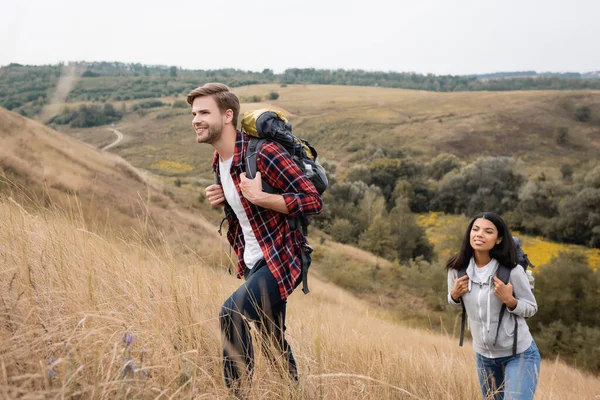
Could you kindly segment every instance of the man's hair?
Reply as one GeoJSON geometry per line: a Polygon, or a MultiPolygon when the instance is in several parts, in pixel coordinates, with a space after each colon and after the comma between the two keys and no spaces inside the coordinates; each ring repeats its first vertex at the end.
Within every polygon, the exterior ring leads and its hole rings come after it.
{"type": "Polygon", "coordinates": [[[193,106],[193,102],[197,97],[212,96],[215,100],[217,105],[221,113],[225,113],[226,110],[231,109],[233,112],[233,118],[232,122],[235,128],[237,124],[240,108],[240,103],[238,98],[230,89],[227,85],[220,83],[208,83],[191,91],[187,96],[187,103],[193,106]]]}

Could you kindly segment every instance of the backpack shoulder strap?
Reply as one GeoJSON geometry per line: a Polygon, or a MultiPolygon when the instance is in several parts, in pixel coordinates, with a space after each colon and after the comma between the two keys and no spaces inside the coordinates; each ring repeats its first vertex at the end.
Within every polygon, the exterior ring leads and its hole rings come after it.
{"type": "MultiPolygon", "coordinates": [[[[461,329],[460,333],[459,346],[463,346],[465,332],[466,320],[466,310],[463,299],[460,299],[462,307],[461,320],[461,329]]],[[[457,273],[457,279],[462,277],[466,275],[467,274],[466,269],[467,271],[467,267],[462,267],[464,268],[459,269],[457,273]]]]}
{"type": "Polygon", "coordinates": [[[266,140],[250,136],[249,141],[247,147],[245,161],[245,169],[246,175],[249,179],[253,179],[255,177],[257,170],[257,158],[258,152],[262,144],[266,140]]]}
{"type": "Polygon", "coordinates": [[[503,265],[499,265],[497,270],[496,275],[504,284],[508,284],[510,278],[511,270],[511,269],[503,265]]]}
{"type": "MultiPolygon", "coordinates": [[[[262,145],[266,140],[250,136],[249,142],[247,147],[245,161],[245,169],[246,175],[249,179],[253,179],[256,175],[257,169],[257,158],[259,150],[262,145]]],[[[269,193],[274,194],[278,192],[273,187],[263,176],[262,181],[263,191],[269,193]]]]}
{"type": "MultiPolygon", "coordinates": [[[[497,270],[496,275],[504,284],[508,284],[510,277],[511,269],[503,265],[499,265],[497,270]]],[[[503,303],[501,307],[499,317],[495,338],[494,342],[494,346],[496,345],[499,333],[500,326],[502,322],[507,306],[503,303]]],[[[513,334],[514,339],[513,342],[513,356],[516,355],[517,335],[517,329],[518,325],[515,315],[515,322],[513,334]]]]}

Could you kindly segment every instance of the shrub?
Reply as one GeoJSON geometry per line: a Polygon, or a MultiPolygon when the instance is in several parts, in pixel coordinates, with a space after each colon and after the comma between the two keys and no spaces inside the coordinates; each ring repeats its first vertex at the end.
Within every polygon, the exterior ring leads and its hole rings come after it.
{"type": "Polygon", "coordinates": [[[573,172],[573,168],[571,165],[567,164],[563,164],[561,167],[561,171],[562,177],[563,180],[568,181],[572,179],[573,172]]]}
{"type": "Polygon", "coordinates": [[[569,131],[567,127],[559,127],[556,133],[555,138],[555,143],[561,146],[567,144],[568,140],[568,135],[569,131]]]}
{"type": "Polygon", "coordinates": [[[187,108],[188,106],[187,102],[183,100],[175,100],[172,104],[172,108],[187,108]]]}
{"type": "Polygon", "coordinates": [[[575,120],[582,122],[588,122],[591,118],[591,108],[587,106],[581,106],[577,108],[576,109],[574,115],[575,120]]]}
{"type": "Polygon", "coordinates": [[[353,233],[352,223],[348,220],[344,218],[335,218],[332,225],[330,229],[330,234],[334,240],[343,243],[350,243],[354,241],[355,237],[353,233]]]}
{"type": "Polygon", "coordinates": [[[146,100],[148,101],[143,101],[133,106],[133,110],[146,109],[152,108],[161,107],[165,105],[165,103],[159,100],[146,100]]]}

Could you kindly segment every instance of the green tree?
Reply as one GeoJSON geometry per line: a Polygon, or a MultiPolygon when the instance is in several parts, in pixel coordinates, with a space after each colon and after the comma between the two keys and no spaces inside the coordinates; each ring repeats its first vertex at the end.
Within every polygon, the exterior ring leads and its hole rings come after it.
{"type": "Polygon", "coordinates": [[[331,237],[336,241],[343,243],[351,243],[356,240],[356,236],[351,222],[344,218],[334,218],[330,231],[331,237]]]}
{"type": "Polygon", "coordinates": [[[368,185],[371,184],[371,170],[366,165],[360,164],[355,164],[349,169],[346,175],[345,180],[348,182],[352,182],[361,181],[368,185]]]}
{"type": "Polygon", "coordinates": [[[450,213],[463,213],[470,215],[480,211],[492,210],[500,214],[515,208],[518,202],[518,192],[525,179],[518,169],[514,160],[507,157],[484,157],[465,167],[458,172],[446,174],[440,183],[438,195],[435,201],[436,207],[443,211],[450,213]]]}
{"type": "Polygon", "coordinates": [[[585,245],[593,247],[600,247],[600,188],[589,187],[585,187],[574,196],[567,196],[562,199],[559,205],[559,216],[553,219],[553,223],[549,229],[551,238],[560,241],[585,245]]]}
{"type": "Polygon", "coordinates": [[[429,174],[433,179],[438,180],[442,179],[444,175],[445,175],[451,171],[458,169],[460,169],[461,165],[460,159],[455,155],[446,153],[442,153],[435,157],[431,162],[428,168],[429,170],[429,174]]]}
{"type": "Polygon", "coordinates": [[[377,215],[373,220],[371,224],[361,237],[360,242],[359,241],[360,247],[377,255],[393,261],[395,254],[392,245],[390,224],[388,220],[380,215],[377,215]]]}
{"type": "Polygon", "coordinates": [[[535,293],[538,304],[543,305],[532,319],[533,323],[549,324],[559,320],[567,327],[573,327],[579,323],[585,326],[600,327],[600,284],[599,273],[592,270],[589,266],[585,255],[577,252],[561,252],[558,256],[553,257],[550,263],[535,271],[536,284],[535,293]]]}
{"type": "Polygon", "coordinates": [[[420,256],[429,261],[434,257],[433,247],[428,240],[424,229],[417,223],[415,215],[410,210],[407,199],[397,199],[397,204],[391,211],[387,219],[390,223],[391,243],[398,259],[404,261],[416,258],[420,256]]]}
{"type": "Polygon", "coordinates": [[[359,207],[359,219],[361,228],[365,229],[371,226],[376,217],[383,215],[385,212],[385,201],[379,188],[373,185],[365,191],[359,207]]]}

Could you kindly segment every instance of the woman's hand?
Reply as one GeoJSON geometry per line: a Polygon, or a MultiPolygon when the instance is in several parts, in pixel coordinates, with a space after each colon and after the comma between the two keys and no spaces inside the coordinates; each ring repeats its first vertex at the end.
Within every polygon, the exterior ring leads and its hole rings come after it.
{"type": "Polygon", "coordinates": [[[513,286],[510,282],[506,284],[496,276],[494,276],[494,294],[505,304],[512,310],[516,307],[518,301],[513,295],[513,286]]]}
{"type": "Polygon", "coordinates": [[[469,279],[467,275],[464,275],[464,276],[455,280],[454,283],[453,287],[450,293],[451,297],[456,303],[468,290],[468,283],[469,279]]]}

